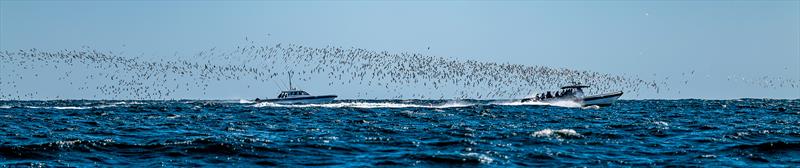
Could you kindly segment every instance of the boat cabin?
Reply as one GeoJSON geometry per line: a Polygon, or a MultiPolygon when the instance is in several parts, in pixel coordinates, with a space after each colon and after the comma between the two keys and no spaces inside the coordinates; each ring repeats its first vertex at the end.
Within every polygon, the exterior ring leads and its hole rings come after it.
{"type": "Polygon", "coordinates": [[[301,90],[293,90],[289,91],[282,91],[278,96],[278,98],[284,98],[295,97],[306,96],[311,95],[306,92],[301,90]]]}
{"type": "Polygon", "coordinates": [[[568,86],[563,86],[560,91],[552,92],[549,91],[544,93],[537,94],[533,99],[540,100],[546,99],[561,98],[578,98],[583,96],[583,88],[586,88],[590,86],[580,85],[570,85],[568,86]]]}
{"type": "Polygon", "coordinates": [[[582,85],[568,85],[570,86],[565,86],[561,87],[561,90],[566,92],[579,93],[583,93],[583,88],[587,88],[590,86],[582,85]]]}

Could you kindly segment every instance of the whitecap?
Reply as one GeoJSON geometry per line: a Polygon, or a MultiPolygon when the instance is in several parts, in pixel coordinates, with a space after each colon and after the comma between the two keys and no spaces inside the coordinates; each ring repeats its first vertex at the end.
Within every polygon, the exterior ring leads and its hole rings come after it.
{"type": "Polygon", "coordinates": [[[549,129],[545,129],[543,130],[537,131],[532,134],[533,137],[542,137],[555,138],[559,139],[563,137],[581,137],[583,136],[575,131],[576,130],[570,129],[561,129],[557,130],[549,129]]]}
{"type": "Polygon", "coordinates": [[[166,118],[171,119],[173,119],[181,117],[181,115],[174,114],[170,114],[169,116],[168,114],[166,118]]]}
{"type": "Polygon", "coordinates": [[[52,143],[60,147],[69,146],[73,145],[77,143],[81,143],[83,141],[81,140],[66,140],[62,141],[58,141],[52,143]]]}
{"type": "Polygon", "coordinates": [[[116,107],[116,105],[101,105],[97,106],[60,106],[48,107],[30,106],[25,106],[25,108],[38,109],[49,109],[68,110],[77,110],[92,109],[101,108],[116,107]]]}
{"type": "Polygon", "coordinates": [[[718,157],[715,155],[709,154],[705,154],[700,156],[702,158],[714,158],[718,157]]]}
{"type": "Polygon", "coordinates": [[[489,164],[493,162],[494,160],[494,159],[490,157],[483,154],[475,153],[468,153],[466,154],[460,154],[463,156],[476,159],[477,160],[482,164],[489,164]]]}
{"type": "Polygon", "coordinates": [[[581,107],[581,109],[593,109],[595,110],[600,109],[600,106],[596,105],[589,105],[591,106],[581,107]]]}
{"type": "Polygon", "coordinates": [[[68,106],[64,107],[53,107],[51,108],[62,110],[76,110],[85,109],[89,109],[92,107],[77,107],[71,106],[68,106]]]}
{"type": "Polygon", "coordinates": [[[114,141],[110,139],[96,140],[83,140],[77,139],[79,140],[66,140],[56,141],[49,144],[49,145],[53,146],[54,145],[61,148],[73,146],[77,144],[84,143],[84,142],[93,143],[99,143],[99,145],[107,145],[105,144],[110,143],[114,142],[114,141]]]}

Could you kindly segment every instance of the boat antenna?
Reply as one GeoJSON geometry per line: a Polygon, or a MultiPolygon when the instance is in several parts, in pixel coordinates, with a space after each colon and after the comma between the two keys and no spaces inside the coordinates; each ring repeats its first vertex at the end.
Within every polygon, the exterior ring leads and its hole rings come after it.
{"type": "Polygon", "coordinates": [[[289,90],[294,90],[294,88],[292,86],[292,79],[291,81],[292,77],[291,79],[292,74],[290,70],[289,75],[289,90]]]}

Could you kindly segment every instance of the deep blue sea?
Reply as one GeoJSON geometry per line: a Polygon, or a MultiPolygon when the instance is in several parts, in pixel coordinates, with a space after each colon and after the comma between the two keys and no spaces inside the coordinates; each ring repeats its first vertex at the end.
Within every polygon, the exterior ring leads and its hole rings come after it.
{"type": "Polygon", "coordinates": [[[8,166],[70,166],[83,167],[130,166],[141,167],[164,166],[346,166],[475,166],[498,167],[575,166],[720,166],[746,167],[755,166],[800,167],[800,100],[745,99],[735,100],[693,100],[622,100],[610,107],[596,108],[581,108],[568,103],[551,104],[523,104],[492,100],[343,100],[327,104],[279,105],[266,103],[256,104],[244,101],[208,101],[192,100],[170,101],[0,101],[0,164],[8,166]]]}

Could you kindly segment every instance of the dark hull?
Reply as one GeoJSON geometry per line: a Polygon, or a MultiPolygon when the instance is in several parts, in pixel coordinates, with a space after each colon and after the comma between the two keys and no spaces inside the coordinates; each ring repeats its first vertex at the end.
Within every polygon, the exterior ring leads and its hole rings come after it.
{"type": "Polygon", "coordinates": [[[270,99],[260,99],[254,100],[254,102],[259,103],[263,102],[280,103],[289,103],[287,104],[296,103],[316,103],[333,101],[338,96],[334,95],[323,95],[319,96],[315,96],[297,97],[288,98],[270,99]]]}

